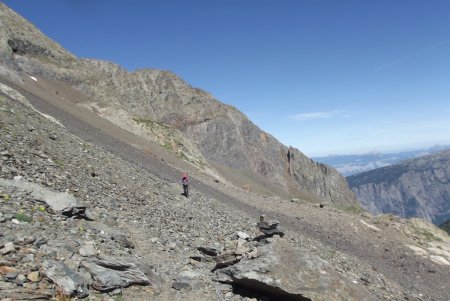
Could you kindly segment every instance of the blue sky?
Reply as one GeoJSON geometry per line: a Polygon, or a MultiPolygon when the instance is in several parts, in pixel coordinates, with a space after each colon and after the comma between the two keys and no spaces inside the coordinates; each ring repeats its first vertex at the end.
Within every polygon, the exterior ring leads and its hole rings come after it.
{"type": "Polygon", "coordinates": [[[450,1],[400,0],[379,1],[357,0],[353,1],[251,0],[164,0],[159,1],[67,0],[16,0],[3,2],[33,23],[47,35],[77,56],[102,59],[112,61],[131,71],[145,67],[171,70],[192,85],[208,91],[221,101],[233,105],[245,113],[259,126],[287,145],[292,145],[311,156],[399,150],[450,142],[450,1]]]}

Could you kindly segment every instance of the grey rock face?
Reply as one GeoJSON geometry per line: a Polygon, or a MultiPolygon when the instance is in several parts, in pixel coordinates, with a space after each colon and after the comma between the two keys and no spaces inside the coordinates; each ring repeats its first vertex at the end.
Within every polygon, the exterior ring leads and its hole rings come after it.
{"type": "Polygon", "coordinates": [[[61,288],[66,295],[73,297],[83,298],[89,295],[89,291],[86,284],[82,278],[64,263],[59,261],[54,261],[45,261],[42,266],[43,272],[44,274],[61,288]]]}
{"type": "Polygon", "coordinates": [[[419,217],[437,224],[439,224],[450,218],[450,151],[445,151],[440,153],[411,160],[395,165],[348,177],[348,181],[351,187],[364,207],[373,214],[386,213],[392,213],[402,217],[419,217]]]}

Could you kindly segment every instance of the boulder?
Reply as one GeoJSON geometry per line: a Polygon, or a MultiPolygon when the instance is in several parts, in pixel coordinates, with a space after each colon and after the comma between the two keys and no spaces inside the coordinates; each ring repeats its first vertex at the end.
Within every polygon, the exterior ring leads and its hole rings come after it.
{"type": "Polygon", "coordinates": [[[92,287],[101,292],[107,292],[126,287],[136,284],[141,285],[146,285],[150,284],[149,280],[141,270],[132,262],[126,261],[122,258],[111,258],[110,257],[90,262],[86,261],[82,262],[83,267],[90,273],[93,279],[92,287]]]}
{"type": "Polygon", "coordinates": [[[243,258],[240,261],[216,271],[216,281],[232,285],[236,290],[243,289],[259,296],[272,300],[315,300],[319,301],[332,300],[366,301],[373,300],[365,287],[356,284],[335,271],[331,264],[316,256],[308,254],[307,250],[296,247],[281,239],[274,238],[272,243],[258,247],[259,257],[252,259],[243,258]]]}
{"type": "Polygon", "coordinates": [[[58,285],[65,295],[72,297],[83,298],[88,296],[89,292],[86,284],[82,277],[81,277],[64,263],[59,261],[52,260],[48,260],[43,262],[42,269],[42,273],[48,278],[58,285]]]}

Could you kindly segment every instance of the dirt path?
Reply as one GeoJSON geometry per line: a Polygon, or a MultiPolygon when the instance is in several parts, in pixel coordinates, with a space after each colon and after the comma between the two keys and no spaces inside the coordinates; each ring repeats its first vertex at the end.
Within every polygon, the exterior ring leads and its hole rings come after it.
{"type": "MultiPolygon", "coordinates": [[[[191,187],[205,195],[218,200],[247,214],[256,219],[259,215],[264,214],[280,221],[285,228],[301,235],[318,241],[339,251],[354,257],[370,266],[401,286],[407,291],[413,292],[417,295],[423,294],[423,300],[446,300],[448,296],[450,273],[450,269],[445,266],[439,266],[417,257],[396,241],[395,235],[390,235],[388,229],[382,234],[365,237],[367,229],[356,234],[351,228],[351,224],[359,224],[360,216],[355,215],[349,219],[349,215],[329,214],[324,210],[310,205],[288,208],[289,213],[282,213],[276,204],[259,204],[254,200],[237,199],[211,186],[192,176],[191,181],[191,187]],[[344,223],[341,217],[346,219],[344,223]]],[[[25,96],[40,111],[56,118],[63,123],[65,127],[76,135],[87,141],[100,146],[129,162],[147,170],[158,177],[172,183],[179,180],[180,171],[168,165],[165,161],[172,160],[171,164],[178,164],[175,158],[163,159],[153,154],[149,154],[132,146],[143,142],[137,137],[121,129],[107,121],[98,119],[80,112],[76,114],[62,105],[58,106],[35,95],[20,87],[7,83],[25,96]]],[[[259,200],[266,203],[270,201],[259,200]]]]}

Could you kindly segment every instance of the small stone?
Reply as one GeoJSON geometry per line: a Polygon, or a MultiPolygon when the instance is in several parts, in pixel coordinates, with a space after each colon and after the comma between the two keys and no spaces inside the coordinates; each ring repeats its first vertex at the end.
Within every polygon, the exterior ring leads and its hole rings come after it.
{"type": "Polygon", "coordinates": [[[238,237],[244,240],[248,240],[250,239],[250,235],[242,231],[237,231],[237,233],[238,237]]]}
{"type": "Polygon", "coordinates": [[[91,257],[96,255],[97,253],[97,252],[94,247],[95,246],[88,244],[90,245],[84,245],[80,247],[79,252],[81,256],[86,257],[91,257]]]}
{"type": "Polygon", "coordinates": [[[10,281],[15,280],[19,274],[17,271],[15,272],[10,272],[5,275],[5,278],[10,281]]]}
{"type": "Polygon", "coordinates": [[[38,248],[39,248],[43,245],[47,244],[48,241],[46,241],[48,240],[42,237],[41,237],[37,239],[36,239],[34,243],[34,245],[38,248]]]}
{"type": "Polygon", "coordinates": [[[24,283],[27,281],[27,277],[25,275],[21,274],[19,274],[16,279],[17,282],[18,280],[18,282],[23,284],[24,283]]]}
{"type": "Polygon", "coordinates": [[[38,282],[40,278],[39,277],[39,272],[37,271],[33,271],[35,272],[31,272],[27,275],[27,279],[32,282],[38,282]]]}
{"type": "Polygon", "coordinates": [[[185,282],[179,282],[177,281],[172,284],[172,288],[176,290],[189,289],[191,287],[189,283],[185,282]]]}
{"type": "Polygon", "coordinates": [[[218,250],[216,248],[210,247],[197,247],[197,250],[201,252],[206,255],[213,256],[217,256],[218,254],[218,250]]]}
{"type": "Polygon", "coordinates": [[[160,239],[157,237],[152,237],[150,240],[150,242],[155,243],[160,239]]]}
{"type": "Polygon", "coordinates": [[[13,243],[14,242],[7,242],[4,246],[0,251],[1,254],[4,255],[11,253],[11,252],[15,252],[15,247],[13,243]]]}
{"type": "Polygon", "coordinates": [[[176,247],[176,243],[174,242],[172,242],[168,244],[167,247],[168,247],[172,250],[174,250],[176,247]]]}
{"type": "Polygon", "coordinates": [[[17,269],[13,268],[14,267],[4,266],[0,266],[0,273],[4,275],[5,275],[9,273],[17,272],[17,269]]]}
{"type": "Polygon", "coordinates": [[[134,246],[133,242],[130,241],[125,235],[121,234],[113,234],[111,237],[112,239],[116,241],[122,246],[126,248],[134,248],[134,246]]]}

